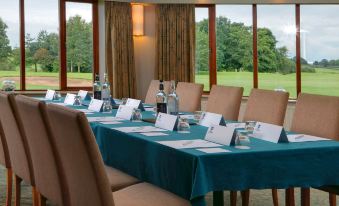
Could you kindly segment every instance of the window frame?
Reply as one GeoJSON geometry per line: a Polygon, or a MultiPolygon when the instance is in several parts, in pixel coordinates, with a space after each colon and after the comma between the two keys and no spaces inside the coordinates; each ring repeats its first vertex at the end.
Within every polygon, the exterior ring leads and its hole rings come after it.
{"type": "MultiPolygon", "coordinates": [[[[66,2],[84,3],[88,3],[92,4],[92,12],[93,34],[93,78],[94,80],[95,74],[99,73],[99,38],[98,5],[98,0],[59,0],[58,4],[59,4],[58,12],[59,14],[59,52],[60,56],[59,61],[60,65],[59,76],[59,90],[64,91],[72,91],[81,89],[89,91],[92,90],[92,87],[67,87],[67,78],[66,39],[66,2]]],[[[26,67],[25,58],[25,0],[19,0],[19,16],[20,22],[19,22],[20,55],[20,90],[16,91],[46,91],[44,90],[26,90],[26,74],[25,67],[26,67]]]]}
{"type": "MultiPolygon", "coordinates": [[[[212,87],[212,85],[217,85],[217,81],[216,58],[216,30],[215,26],[216,14],[215,9],[217,4],[211,4],[203,5],[195,4],[196,8],[205,7],[209,8],[209,39],[210,41],[209,64],[210,90],[212,87]]],[[[258,20],[257,15],[257,4],[247,4],[252,6],[252,20],[253,38],[252,42],[253,46],[253,88],[258,88],[259,83],[258,76],[258,39],[257,32],[258,28],[257,23],[258,20]]],[[[301,91],[301,52],[300,47],[301,49],[300,32],[300,4],[289,4],[295,6],[296,36],[295,34],[296,42],[296,90],[298,96],[301,91]]],[[[208,95],[210,91],[204,91],[204,94],[208,95]]]]}

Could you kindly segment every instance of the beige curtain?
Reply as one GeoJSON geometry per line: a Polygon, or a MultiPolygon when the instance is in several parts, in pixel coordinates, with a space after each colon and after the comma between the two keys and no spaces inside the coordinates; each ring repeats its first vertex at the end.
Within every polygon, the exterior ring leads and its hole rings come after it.
{"type": "Polygon", "coordinates": [[[195,66],[195,6],[186,4],[162,4],[157,6],[157,57],[156,78],[166,80],[174,80],[188,82],[194,82],[195,66]]]}
{"type": "Polygon", "coordinates": [[[134,57],[133,34],[132,14],[131,9],[131,3],[113,2],[105,2],[106,24],[106,69],[112,86],[111,87],[113,97],[118,98],[126,97],[130,97],[134,98],[136,95],[136,80],[134,57]]]}

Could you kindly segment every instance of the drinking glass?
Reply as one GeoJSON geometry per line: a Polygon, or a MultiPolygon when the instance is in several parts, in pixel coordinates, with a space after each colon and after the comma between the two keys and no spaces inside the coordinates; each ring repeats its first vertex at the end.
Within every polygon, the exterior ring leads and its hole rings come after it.
{"type": "Polygon", "coordinates": [[[82,104],[81,100],[81,96],[77,95],[74,97],[74,104],[72,105],[77,106],[81,106],[82,104]]]}
{"type": "Polygon", "coordinates": [[[120,104],[125,105],[126,105],[127,101],[128,98],[122,98],[122,103],[120,104]]]}
{"type": "Polygon", "coordinates": [[[105,100],[103,103],[103,113],[111,113],[112,111],[112,105],[110,100],[105,100]]]}
{"type": "Polygon", "coordinates": [[[199,122],[201,118],[203,112],[201,111],[195,111],[194,114],[194,121],[199,122]]]}
{"type": "Polygon", "coordinates": [[[134,122],[140,122],[142,121],[142,117],[141,110],[137,108],[133,109],[133,111],[131,121],[134,122]]]}
{"type": "Polygon", "coordinates": [[[253,132],[254,129],[256,124],[256,121],[246,121],[245,126],[245,130],[248,132],[253,132]]]}
{"type": "Polygon", "coordinates": [[[244,130],[236,130],[236,137],[235,144],[236,146],[241,145],[248,145],[250,142],[250,140],[247,135],[248,135],[248,132],[244,130]]]}
{"type": "Polygon", "coordinates": [[[178,133],[190,133],[190,126],[187,118],[180,117],[179,119],[178,126],[178,133]]]}
{"type": "Polygon", "coordinates": [[[61,99],[61,93],[57,91],[56,91],[53,98],[53,101],[60,101],[61,99]]]}

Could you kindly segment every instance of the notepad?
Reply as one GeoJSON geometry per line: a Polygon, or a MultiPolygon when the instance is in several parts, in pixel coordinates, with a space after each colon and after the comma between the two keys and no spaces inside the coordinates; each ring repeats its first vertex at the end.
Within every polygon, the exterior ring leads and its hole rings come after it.
{"type": "Polygon", "coordinates": [[[120,131],[126,133],[141,133],[158,132],[162,132],[166,131],[166,130],[158,128],[151,126],[141,126],[139,127],[122,127],[112,128],[112,129],[120,131]]]}
{"type": "Polygon", "coordinates": [[[108,116],[104,117],[87,117],[88,121],[91,122],[109,122],[122,121],[122,119],[120,118],[108,116]]]}
{"type": "Polygon", "coordinates": [[[220,148],[204,148],[202,149],[196,149],[199,151],[210,154],[219,153],[228,153],[232,151],[220,148]]]}
{"type": "Polygon", "coordinates": [[[122,124],[122,122],[114,121],[108,121],[104,122],[98,122],[105,125],[109,125],[122,124]]]}
{"type": "Polygon", "coordinates": [[[199,139],[195,139],[197,140],[184,140],[166,141],[157,141],[158,143],[177,149],[198,148],[204,148],[215,147],[219,147],[223,145],[221,145],[207,141],[199,139]]]}
{"type": "Polygon", "coordinates": [[[92,110],[84,109],[76,109],[76,110],[86,113],[93,113],[93,111],[92,110]]]}
{"type": "Polygon", "coordinates": [[[168,136],[168,134],[160,132],[151,132],[147,133],[140,133],[140,134],[151,137],[160,136],[168,136]]]}
{"type": "Polygon", "coordinates": [[[320,137],[308,135],[302,134],[295,134],[293,135],[287,135],[287,137],[290,143],[291,142],[305,142],[322,141],[328,141],[331,139],[328,139],[320,137]]]}

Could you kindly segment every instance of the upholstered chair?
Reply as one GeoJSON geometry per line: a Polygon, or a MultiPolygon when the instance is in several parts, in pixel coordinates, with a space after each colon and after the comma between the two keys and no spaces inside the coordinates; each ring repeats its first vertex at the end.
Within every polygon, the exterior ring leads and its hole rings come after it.
{"type": "Polygon", "coordinates": [[[242,101],[243,89],[242,87],[238,87],[222,86],[213,85],[208,98],[206,111],[209,112],[220,114],[222,114],[225,120],[232,120],[237,121],[238,119],[241,102],[242,101]]]}
{"type": "MultiPolygon", "coordinates": [[[[301,93],[298,97],[294,114],[291,127],[291,131],[298,133],[305,134],[322,137],[339,141],[339,97],[330,96],[316,95],[311,94],[301,93]]],[[[326,186],[319,189],[329,192],[329,198],[331,206],[336,206],[336,195],[333,193],[339,194],[339,186],[326,186]]],[[[310,190],[307,188],[301,188],[301,205],[310,205],[310,190]]],[[[290,195],[294,194],[292,187],[291,189],[287,191],[290,195]]]]}
{"type": "MultiPolygon", "coordinates": [[[[156,94],[157,94],[159,90],[159,86],[160,82],[159,80],[152,80],[149,86],[145,99],[145,103],[148,104],[156,104],[156,94]]],[[[170,82],[168,81],[164,81],[164,91],[167,95],[169,93],[170,89],[170,82]]]]}
{"type": "Polygon", "coordinates": [[[14,102],[14,94],[10,94],[2,92],[0,92],[0,120],[2,124],[5,139],[7,143],[9,156],[11,161],[12,170],[14,174],[15,190],[15,205],[20,205],[21,187],[21,182],[23,181],[28,184],[32,185],[33,191],[33,204],[38,205],[35,186],[34,177],[31,158],[29,149],[27,144],[27,140],[23,129],[22,124],[15,114],[16,110],[16,106],[14,102]]]}
{"type": "Polygon", "coordinates": [[[0,164],[6,168],[7,179],[6,200],[6,206],[10,206],[11,205],[12,195],[12,185],[13,175],[11,167],[9,154],[7,144],[1,122],[0,120],[0,164]]]}
{"type": "MultiPolygon", "coordinates": [[[[248,99],[244,116],[243,121],[248,121],[250,120],[257,121],[283,126],[289,97],[289,93],[286,92],[257,89],[252,89],[252,90],[248,99]]],[[[247,191],[242,191],[242,197],[243,205],[249,205],[249,194],[250,194],[249,190],[245,190],[247,191]]],[[[272,189],[273,205],[278,206],[278,195],[276,189],[272,189]]]]}
{"type": "Polygon", "coordinates": [[[62,163],[65,176],[68,194],[70,198],[70,205],[93,206],[93,205],[100,206],[129,206],[133,205],[144,206],[167,206],[173,205],[180,206],[189,205],[189,202],[166,191],[146,183],[140,183],[115,192],[112,194],[111,189],[101,156],[93,134],[86,117],[84,113],[57,105],[49,104],[47,107],[48,118],[52,127],[54,141],[62,163]]]}
{"type": "Polygon", "coordinates": [[[201,109],[201,99],[204,85],[202,84],[191,83],[183,82],[178,82],[176,91],[179,97],[179,111],[182,112],[192,112],[197,111],[201,109]]]}

